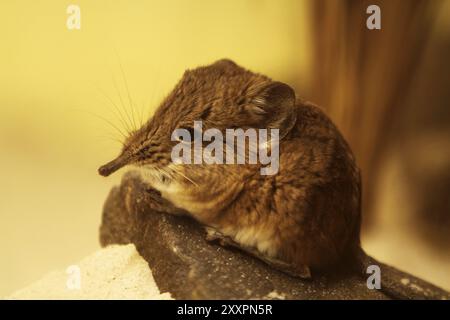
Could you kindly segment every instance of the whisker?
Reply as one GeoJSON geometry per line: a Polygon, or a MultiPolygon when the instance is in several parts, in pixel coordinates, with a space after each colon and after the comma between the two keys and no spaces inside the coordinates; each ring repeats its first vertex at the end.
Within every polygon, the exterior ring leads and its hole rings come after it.
{"type": "Polygon", "coordinates": [[[172,172],[177,174],[193,184],[194,185],[198,187],[198,184],[196,182],[189,178],[178,170],[179,169],[171,168],[171,170],[172,172]]]}
{"type": "Polygon", "coordinates": [[[128,136],[124,133],[112,122],[106,118],[97,114],[93,112],[88,110],[83,110],[88,113],[89,113],[94,116],[95,116],[100,119],[104,121],[109,124],[109,125],[115,129],[122,135],[124,139],[127,139],[128,136]]]}
{"type": "Polygon", "coordinates": [[[122,146],[124,146],[124,142],[121,140],[113,136],[107,135],[103,135],[99,136],[99,137],[117,142],[122,146]]]}
{"type": "Polygon", "coordinates": [[[133,129],[133,123],[130,116],[129,112],[127,112],[126,107],[122,98],[122,95],[119,88],[116,80],[114,76],[113,77],[113,82],[115,89],[117,92],[122,108],[124,111],[125,115],[126,115],[129,122],[130,123],[129,126],[131,129],[130,131],[134,130],[133,129]]]}
{"type": "Polygon", "coordinates": [[[140,114],[140,126],[142,127],[144,124],[145,123],[144,114],[145,105],[146,105],[145,101],[143,101],[140,114]]]}
{"type": "Polygon", "coordinates": [[[122,76],[124,82],[128,97],[129,103],[131,110],[132,114],[132,118],[134,127],[134,131],[135,130],[139,129],[136,126],[135,113],[134,106],[132,101],[130,92],[127,79],[126,78],[123,66],[122,65],[121,60],[116,50],[116,53],[118,60],[122,76]]]}
{"type": "Polygon", "coordinates": [[[119,107],[117,105],[104,91],[99,88],[97,88],[104,97],[106,99],[112,104],[114,108],[117,113],[115,113],[118,117],[121,123],[124,127],[124,128],[127,132],[129,135],[131,132],[127,122],[126,123],[125,118],[119,107]]]}

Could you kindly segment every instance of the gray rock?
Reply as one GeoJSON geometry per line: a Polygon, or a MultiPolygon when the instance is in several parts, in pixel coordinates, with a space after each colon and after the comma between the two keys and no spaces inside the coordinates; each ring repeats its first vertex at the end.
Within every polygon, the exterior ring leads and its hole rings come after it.
{"type": "Polygon", "coordinates": [[[313,280],[303,280],[292,277],[273,269],[262,262],[238,250],[225,248],[205,240],[205,231],[197,222],[187,217],[173,216],[161,212],[163,204],[157,192],[146,188],[135,173],[131,172],[125,175],[120,186],[112,189],[104,206],[100,236],[101,245],[134,243],[138,251],[148,263],[157,284],[161,292],[170,292],[175,299],[389,299],[381,291],[368,289],[365,280],[356,275],[324,276],[313,277],[313,280]]]}

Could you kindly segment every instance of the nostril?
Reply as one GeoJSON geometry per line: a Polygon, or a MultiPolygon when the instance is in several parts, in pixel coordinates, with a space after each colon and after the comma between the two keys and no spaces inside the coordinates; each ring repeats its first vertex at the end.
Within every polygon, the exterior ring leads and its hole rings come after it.
{"type": "Polygon", "coordinates": [[[98,173],[103,176],[108,176],[114,172],[118,170],[129,163],[129,159],[130,160],[128,156],[124,154],[122,154],[122,155],[102,166],[98,169],[98,173]]]}
{"type": "Polygon", "coordinates": [[[102,176],[107,176],[109,175],[109,171],[107,167],[103,166],[102,166],[98,169],[98,173],[102,176]]]}

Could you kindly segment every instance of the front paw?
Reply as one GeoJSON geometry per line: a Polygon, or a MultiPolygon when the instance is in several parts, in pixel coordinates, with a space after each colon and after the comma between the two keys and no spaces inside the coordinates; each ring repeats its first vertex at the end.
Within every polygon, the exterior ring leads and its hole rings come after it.
{"type": "Polygon", "coordinates": [[[152,209],[158,211],[163,211],[164,205],[164,201],[162,197],[160,192],[155,189],[151,188],[147,188],[146,190],[147,202],[148,206],[152,209]]]}
{"type": "Polygon", "coordinates": [[[218,241],[220,245],[224,247],[227,246],[239,247],[237,243],[236,243],[229,237],[223,234],[219,231],[211,227],[205,227],[206,232],[206,236],[205,239],[209,242],[213,242],[218,241]]]}
{"type": "Polygon", "coordinates": [[[146,189],[146,204],[149,209],[160,212],[165,213],[176,215],[187,215],[188,213],[184,210],[180,208],[175,207],[171,202],[163,198],[161,193],[157,190],[150,187],[146,189]]]}
{"type": "Polygon", "coordinates": [[[205,239],[210,242],[214,241],[219,240],[225,236],[215,229],[211,227],[205,226],[206,235],[205,239]]]}

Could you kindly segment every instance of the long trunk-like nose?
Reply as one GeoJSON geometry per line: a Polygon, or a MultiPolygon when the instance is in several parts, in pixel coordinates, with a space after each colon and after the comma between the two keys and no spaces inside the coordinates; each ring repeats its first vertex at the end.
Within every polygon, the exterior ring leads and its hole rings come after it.
{"type": "Polygon", "coordinates": [[[129,159],[130,159],[129,155],[122,154],[115,159],[102,166],[98,169],[98,173],[103,176],[108,176],[121,168],[129,163],[129,159]]]}

